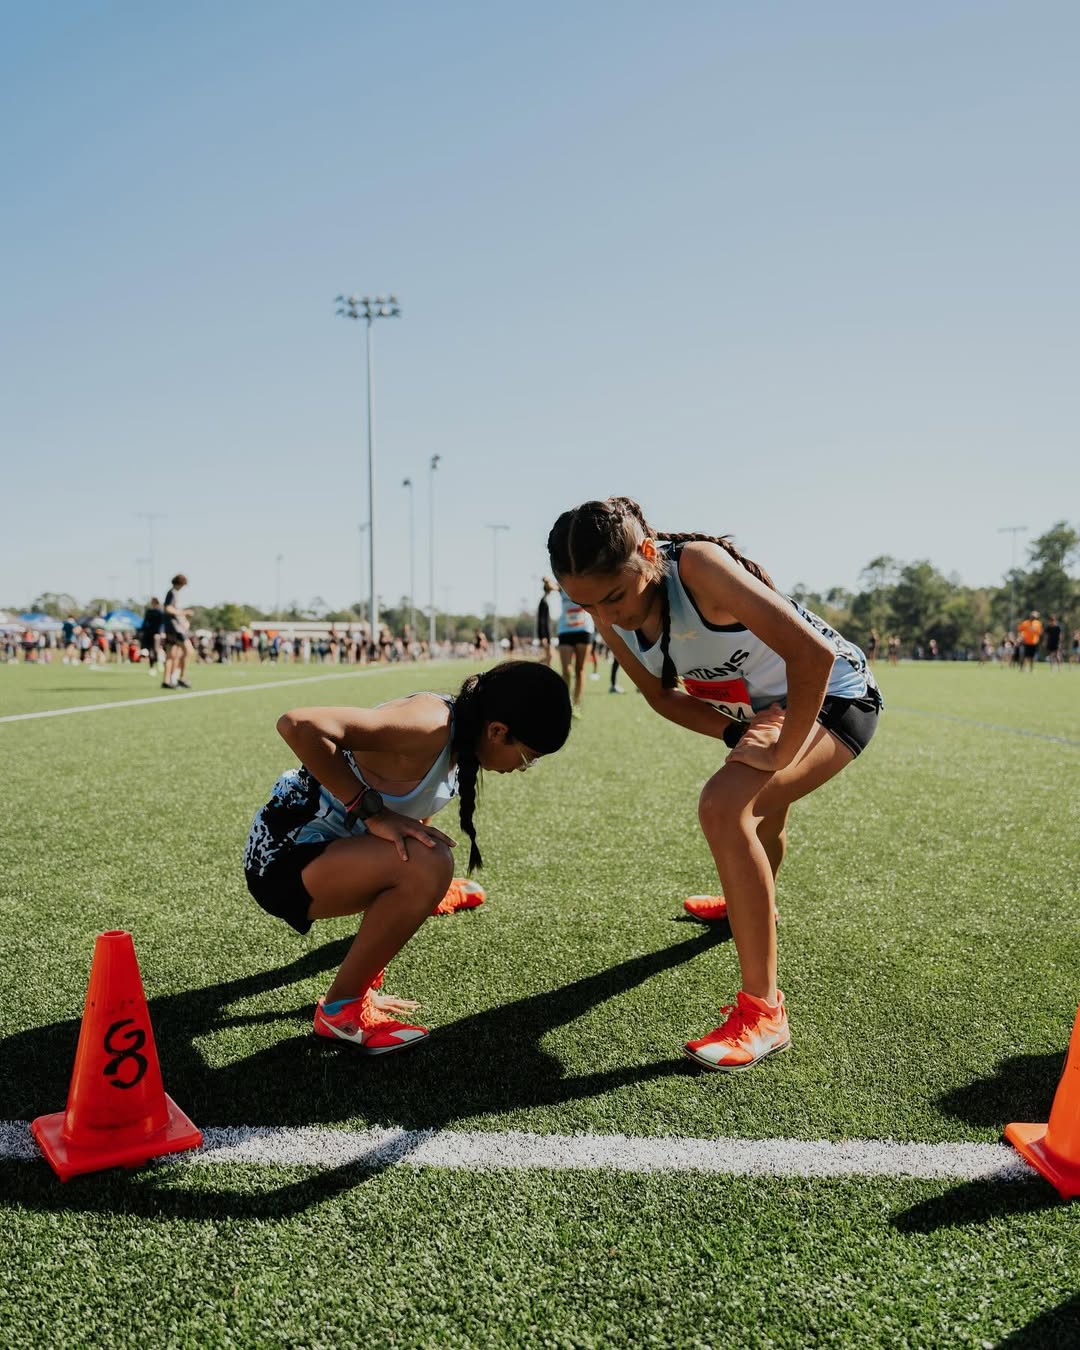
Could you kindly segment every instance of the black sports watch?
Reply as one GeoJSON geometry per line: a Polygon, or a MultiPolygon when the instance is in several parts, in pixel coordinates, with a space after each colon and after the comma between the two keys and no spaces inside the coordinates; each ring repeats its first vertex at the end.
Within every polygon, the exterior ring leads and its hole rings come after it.
{"type": "Polygon", "coordinates": [[[352,803],[345,817],[346,827],[351,829],[352,825],[358,820],[363,822],[380,813],[386,808],[382,795],[375,789],[367,786],[352,803]]]}

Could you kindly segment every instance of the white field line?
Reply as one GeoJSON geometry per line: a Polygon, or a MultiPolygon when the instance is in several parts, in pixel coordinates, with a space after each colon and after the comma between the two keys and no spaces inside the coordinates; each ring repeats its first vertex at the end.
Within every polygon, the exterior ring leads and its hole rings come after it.
{"type": "MultiPolygon", "coordinates": [[[[245,1164],[334,1168],[352,1164],[375,1170],[390,1166],[476,1171],[534,1169],[647,1173],[696,1172],[736,1176],[819,1178],[870,1176],[910,1180],[1020,1181],[1036,1173],[1007,1145],[992,1143],[902,1143],[889,1140],[807,1141],[788,1139],[753,1140],[733,1138],[707,1139],[580,1134],[568,1136],[519,1132],[494,1133],[445,1131],[373,1130],[353,1132],[316,1127],[219,1127],[205,1129],[202,1148],[161,1160],[192,1165],[245,1164]]],[[[0,1161],[29,1161],[40,1157],[26,1121],[0,1122],[0,1161]]]]}
{"type": "Polygon", "coordinates": [[[0,716],[0,723],[5,723],[152,704],[175,703],[183,700],[252,692],[260,690],[338,680],[359,678],[363,676],[389,672],[391,668],[379,666],[355,671],[262,682],[255,684],[206,690],[163,692],[154,696],[58,709],[0,716]]]}
{"type": "Polygon", "coordinates": [[[1040,739],[1068,746],[1080,746],[1080,740],[982,720],[930,710],[917,709],[889,704],[887,710],[899,713],[938,720],[944,720],[1034,739],[1040,739]]]}

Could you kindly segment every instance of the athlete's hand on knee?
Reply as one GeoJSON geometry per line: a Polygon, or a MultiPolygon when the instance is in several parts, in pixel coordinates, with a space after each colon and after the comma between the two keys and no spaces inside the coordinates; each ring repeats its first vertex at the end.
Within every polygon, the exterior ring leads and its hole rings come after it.
{"type": "Polygon", "coordinates": [[[775,749],[783,725],[785,710],[780,704],[774,704],[755,715],[736,745],[727,758],[726,763],[739,763],[764,772],[774,772],[781,767],[775,749]]]}
{"type": "Polygon", "coordinates": [[[386,1013],[402,1013],[415,1011],[421,1006],[418,1001],[401,998],[396,996],[373,992],[369,995],[376,1010],[386,1013]]]}
{"type": "Polygon", "coordinates": [[[392,843],[403,861],[408,861],[407,839],[415,839],[430,849],[440,842],[451,848],[456,847],[456,842],[438,829],[392,811],[385,810],[365,821],[368,833],[392,843]]]}

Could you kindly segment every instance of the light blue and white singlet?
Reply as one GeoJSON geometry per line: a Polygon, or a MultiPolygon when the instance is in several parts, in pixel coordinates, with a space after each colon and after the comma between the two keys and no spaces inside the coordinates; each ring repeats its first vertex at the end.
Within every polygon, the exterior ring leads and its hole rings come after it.
{"type": "MultiPolygon", "coordinates": [[[[786,662],[743,625],[713,626],[702,617],[679,577],[679,547],[663,542],[659,545],[661,556],[669,559],[665,578],[670,608],[670,635],[669,652],[686,693],[711,704],[728,717],[744,723],[773,703],[787,703],[786,662]]],[[[836,654],[825,696],[852,699],[866,697],[871,679],[864,653],[829,626],[825,621],[790,598],[797,615],[831,644],[836,654]]],[[[662,672],[663,659],[659,639],[653,644],[644,643],[635,631],[614,629],[645,668],[659,678],[662,672]]]]}

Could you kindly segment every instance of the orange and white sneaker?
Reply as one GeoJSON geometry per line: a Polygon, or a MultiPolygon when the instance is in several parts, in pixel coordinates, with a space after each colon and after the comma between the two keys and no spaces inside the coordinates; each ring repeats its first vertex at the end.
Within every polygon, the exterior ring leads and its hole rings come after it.
{"type": "MultiPolygon", "coordinates": [[[[688,897],[683,903],[685,911],[695,918],[705,922],[714,922],[725,921],[729,918],[727,901],[723,896],[696,895],[688,897]]],[[[779,920],[779,913],[774,904],[774,920],[779,920]]]]}
{"type": "Polygon", "coordinates": [[[313,1030],[315,1035],[337,1042],[348,1043],[367,1054],[380,1055],[408,1048],[427,1038],[430,1033],[426,1027],[399,1022],[379,1009],[368,991],[364,996],[344,1002],[331,1004],[331,1012],[326,1011],[324,998],[319,998],[314,1017],[313,1030]]]}
{"type": "Polygon", "coordinates": [[[736,1071],[751,1067],[769,1054],[785,1050],[790,1046],[790,1035],[783,994],[778,990],[777,1004],[772,1006],[739,990],[735,1005],[724,1006],[720,1011],[727,1015],[724,1022],[703,1038],[685,1044],[686,1055],[707,1070],[736,1071]]]}
{"type": "Polygon", "coordinates": [[[445,894],[433,912],[436,915],[450,915],[460,910],[474,908],[484,903],[486,896],[484,889],[477,883],[467,879],[455,878],[450,884],[445,894]]]}

